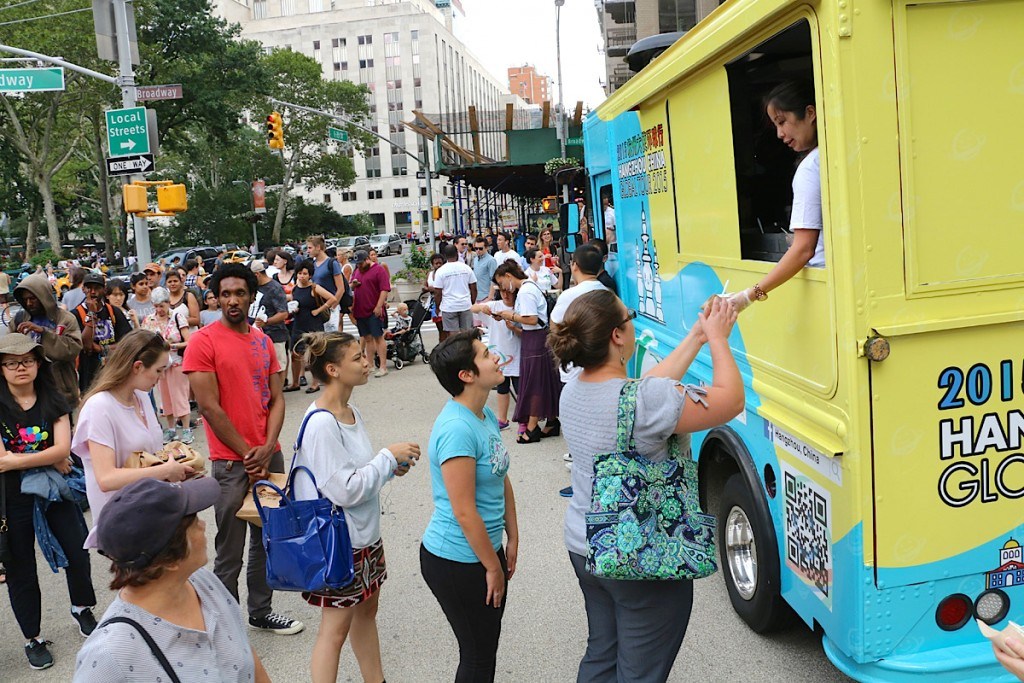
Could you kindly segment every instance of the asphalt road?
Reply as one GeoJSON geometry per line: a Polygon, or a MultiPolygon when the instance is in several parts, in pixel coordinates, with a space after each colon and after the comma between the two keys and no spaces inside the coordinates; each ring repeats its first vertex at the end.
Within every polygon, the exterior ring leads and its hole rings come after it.
{"type": "MultiPolygon", "coordinates": [[[[504,436],[513,459],[510,471],[517,497],[521,532],[519,570],[511,583],[499,655],[498,681],[572,681],[586,641],[586,624],[581,595],[562,543],[562,516],[567,502],[556,493],[569,482],[563,462],[564,442],[558,438],[527,446],[516,445],[511,429],[504,436]]],[[[418,543],[432,509],[428,468],[424,465],[387,485],[382,494],[382,528],[390,575],[382,591],[379,626],[386,676],[393,683],[452,681],[457,663],[457,646],[442,613],[419,574],[418,543]]],[[[822,683],[847,680],[825,658],[819,639],[801,625],[784,634],[764,637],[751,633],[732,611],[720,575],[697,582],[690,628],[670,681],[774,681],[822,683]]],[[[374,446],[415,439],[425,448],[432,424],[446,397],[427,367],[418,362],[358,389],[352,398],[366,419],[374,446]]],[[[46,672],[30,671],[22,649],[23,641],[10,608],[0,606],[0,682],[70,681],[76,652],[82,641],[71,618],[64,578],[51,573],[40,556],[38,560],[44,603],[42,636],[53,641],[54,667],[46,672]]],[[[251,632],[252,641],[274,681],[309,681],[308,665],[320,615],[296,594],[275,595],[274,609],[306,622],[305,632],[289,637],[251,632]]],[[[287,457],[302,415],[312,398],[304,393],[288,393],[287,416],[281,440],[287,457]]],[[[113,597],[106,587],[108,563],[93,553],[93,577],[100,603],[97,618],[113,597]]],[[[343,651],[339,681],[361,681],[349,647],[343,651]]],[[[212,558],[213,522],[210,511],[205,513],[212,558]]],[[[199,437],[196,446],[205,449],[205,438],[199,437]]],[[[428,346],[437,337],[427,334],[428,346]]]]}

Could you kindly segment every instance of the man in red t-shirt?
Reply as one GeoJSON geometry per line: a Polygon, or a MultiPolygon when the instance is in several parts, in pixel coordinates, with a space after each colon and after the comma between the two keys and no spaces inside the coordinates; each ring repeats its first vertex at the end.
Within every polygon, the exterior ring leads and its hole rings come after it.
{"type": "Polygon", "coordinates": [[[260,528],[235,517],[253,483],[271,472],[284,473],[283,456],[278,441],[284,418],[283,378],[272,341],[258,328],[249,325],[247,315],[257,289],[256,275],[242,264],[224,264],[210,278],[209,287],[218,297],[222,318],[194,333],[189,340],[183,366],[203,416],[210,453],[212,475],[220,484],[221,494],[214,507],[217,526],[215,572],[236,599],[247,529],[250,535],[247,574],[249,626],[284,635],[298,633],[305,627],[302,623],[272,612],[272,592],[266,581],[266,557],[260,528]]]}
{"type": "Polygon", "coordinates": [[[391,288],[389,275],[382,266],[371,261],[367,251],[359,250],[355,254],[357,269],[352,275],[351,284],[354,294],[352,313],[358,329],[363,354],[369,353],[371,348],[376,351],[379,366],[374,376],[381,377],[387,374],[386,357],[386,343],[383,335],[386,324],[386,316],[384,305],[391,288]]]}

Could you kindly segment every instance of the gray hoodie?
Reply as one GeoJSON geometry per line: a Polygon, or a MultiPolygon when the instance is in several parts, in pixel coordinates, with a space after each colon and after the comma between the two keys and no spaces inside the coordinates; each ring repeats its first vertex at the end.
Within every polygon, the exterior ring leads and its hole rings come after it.
{"type": "MultiPolygon", "coordinates": [[[[14,296],[23,307],[23,292],[30,292],[41,302],[48,324],[43,325],[44,330],[40,335],[32,332],[26,333],[41,345],[45,356],[51,363],[57,386],[73,405],[77,405],[79,393],[76,364],[82,345],[80,328],[74,315],[58,307],[53,288],[50,284],[45,273],[37,273],[27,277],[14,288],[14,296]]],[[[17,313],[9,326],[12,332],[17,332],[20,324],[31,321],[31,316],[26,309],[17,313]]]]}

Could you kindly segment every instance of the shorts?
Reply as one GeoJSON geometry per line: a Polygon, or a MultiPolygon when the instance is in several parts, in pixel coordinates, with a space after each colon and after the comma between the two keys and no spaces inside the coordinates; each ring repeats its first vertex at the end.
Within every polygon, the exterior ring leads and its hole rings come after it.
{"type": "Polygon", "coordinates": [[[519,380],[519,376],[506,376],[503,382],[495,388],[498,395],[505,395],[511,392],[514,396],[518,395],[519,380]]]}
{"type": "Polygon", "coordinates": [[[288,349],[289,344],[286,340],[281,342],[273,342],[273,345],[280,368],[280,372],[286,372],[289,367],[289,357],[290,355],[288,349]]]}
{"type": "Polygon", "coordinates": [[[442,311],[442,324],[444,332],[457,332],[463,330],[469,330],[473,329],[473,314],[468,310],[454,312],[442,311]]]}
{"type": "Polygon", "coordinates": [[[354,579],[352,583],[339,590],[326,590],[322,592],[302,592],[301,597],[313,606],[324,608],[341,608],[352,607],[365,601],[380,589],[387,577],[386,564],[382,540],[379,540],[370,546],[353,550],[354,579]]]}
{"type": "Polygon", "coordinates": [[[372,314],[365,318],[357,318],[356,323],[358,331],[360,337],[371,337],[378,338],[383,336],[384,327],[384,323],[380,317],[372,314]]]}

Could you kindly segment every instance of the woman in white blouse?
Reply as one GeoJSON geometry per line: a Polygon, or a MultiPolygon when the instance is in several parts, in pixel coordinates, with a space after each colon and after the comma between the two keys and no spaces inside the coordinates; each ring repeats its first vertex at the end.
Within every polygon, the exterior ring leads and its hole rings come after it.
{"type": "MultiPolygon", "coordinates": [[[[312,332],[303,336],[299,343],[306,367],[326,391],[306,412],[300,447],[293,463],[310,469],[322,494],[344,510],[353,548],[355,580],[343,590],[301,594],[307,602],[322,609],[322,618],[311,662],[312,682],[337,681],[340,651],[348,635],[364,681],[384,681],[376,619],[380,587],[386,578],[386,566],[380,530],[380,490],[392,477],[405,475],[421,455],[416,443],[395,443],[374,453],[365,425],[359,412],[349,401],[354,388],[367,383],[371,366],[355,337],[344,332],[312,332]]],[[[298,497],[303,500],[317,497],[309,478],[301,474],[295,478],[298,497]]]]}

